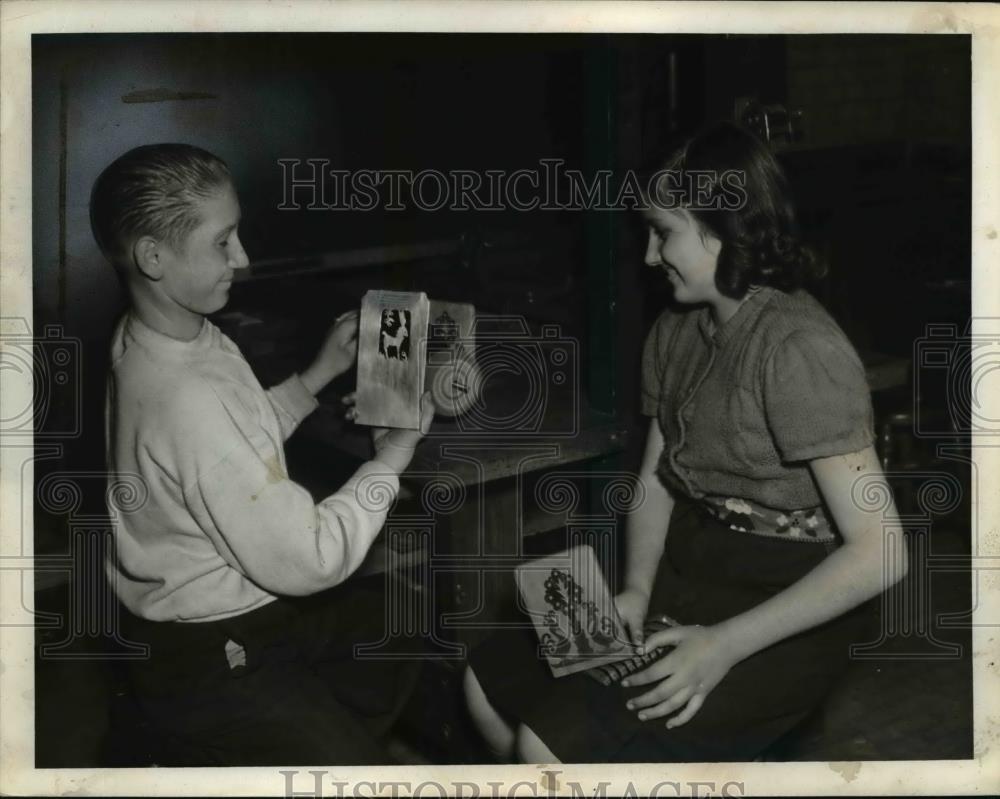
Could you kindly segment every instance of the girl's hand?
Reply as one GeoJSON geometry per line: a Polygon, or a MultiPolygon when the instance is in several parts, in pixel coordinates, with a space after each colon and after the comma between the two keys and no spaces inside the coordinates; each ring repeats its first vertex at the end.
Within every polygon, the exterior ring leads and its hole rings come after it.
{"type": "Polygon", "coordinates": [[[668,729],[688,722],[699,710],[710,692],[723,678],[737,661],[717,627],[683,626],[655,632],[646,640],[645,651],[661,646],[672,645],[676,648],[648,667],[623,681],[622,686],[633,687],[659,682],[654,688],[629,700],[626,706],[631,710],[638,710],[640,720],[661,718],[677,711],[682,711],[665,723],[668,729]]]}
{"type": "Polygon", "coordinates": [[[614,599],[617,610],[632,644],[637,647],[643,643],[643,631],[646,615],[648,610],[649,596],[636,589],[627,589],[617,595],[614,599]]]}
{"type": "Polygon", "coordinates": [[[337,317],[312,364],[301,375],[302,380],[313,394],[318,393],[327,383],[347,371],[353,364],[357,356],[357,336],[359,315],[357,311],[351,311],[337,317]]]}

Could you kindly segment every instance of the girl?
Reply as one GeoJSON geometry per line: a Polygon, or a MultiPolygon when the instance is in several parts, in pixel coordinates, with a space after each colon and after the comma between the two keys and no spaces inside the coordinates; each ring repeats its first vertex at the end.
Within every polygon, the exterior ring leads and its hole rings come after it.
{"type": "Polygon", "coordinates": [[[627,558],[623,590],[614,600],[634,644],[669,647],[666,655],[617,686],[605,687],[583,674],[552,679],[530,630],[495,634],[473,653],[464,686],[472,715],[490,747],[502,758],[515,754],[527,762],[633,762],[750,760],[794,726],[820,703],[847,663],[849,644],[862,641],[857,608],[906,572],[906,552],[899,548],[888,563],[883,553],[882,529],[899,524],[893,505],[879,514],[858,506],[851,493],[858,480],[884,482],[875,452],[871,404],[862,364],[846,337],[820,305],[799,287],[818,271],[809,252],[798,242],[785,179],[770,151],[750,134],[731,124],[717,124],[693,138],[666,163],[645,216],[650,229],[645,263],[664,272],[683,311],[665,310],[648,336],[642,357],[642,412],[651,418],[639,478],[643,488],[626,519],[627,558]],[[682,625],[643,638],[644,620],[667,614],[682,625]]]}

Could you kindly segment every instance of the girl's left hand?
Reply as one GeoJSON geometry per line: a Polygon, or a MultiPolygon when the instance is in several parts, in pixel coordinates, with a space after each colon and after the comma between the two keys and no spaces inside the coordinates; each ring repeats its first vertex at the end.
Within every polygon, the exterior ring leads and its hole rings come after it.
{"type": "Polygon", "coordinates": [[[659,631],[650,635],[645,642],[645,652],[660,646],[673,645],[674,649],[645,669],[627,678],[621,685],[633,687],[659,682],[654,688],[629,700],[626,707],[639,711],[639,718],[644,721],[663,717],[684,708],[666,723],[667,728],[677,727],[687,722],[699,711],[707,696],[737,662],[720,631],[717,627],[683,626],[659,631]]]}

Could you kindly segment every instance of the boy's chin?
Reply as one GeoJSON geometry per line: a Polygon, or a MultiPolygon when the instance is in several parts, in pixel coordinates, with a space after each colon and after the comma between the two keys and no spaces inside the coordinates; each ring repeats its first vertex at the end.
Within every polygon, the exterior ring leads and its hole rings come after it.
{"type": "Polygon", "coordinates": [[[230,293],[231,283],[219,286],[213,298],[214,302],[211,304],[215,306],[211,312],[215,312],[222,309],[228,304],[230,297],[230,293]]]}
{"type": "Polygon", "coordinates": [[[228,291],[223,296],[210,303],[206,303],[199,311],[202,315],[210,315],[218,312],[224,309],[229,301],[228,291]]]}

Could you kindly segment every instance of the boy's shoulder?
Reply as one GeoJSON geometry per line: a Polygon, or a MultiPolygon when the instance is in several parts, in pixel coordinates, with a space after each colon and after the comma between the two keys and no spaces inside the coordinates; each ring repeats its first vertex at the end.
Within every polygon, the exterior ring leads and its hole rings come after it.
{"type": "Polygon", "coordinates": [[[194,343],[165,341],[165,337],[154,335],[140,324],[131,323],[127,315],[116,329],[111,349],[111,368],[119,395],[131,402],[143,402],[149,409],[164,412],[172,408],[186,414],[199,407],[206,409],[218,403],[219,383],[225,382],[225,374],[233,355],[233,346],[224,346],[222,333],[207,321],[205,330],[194,343]]]}

